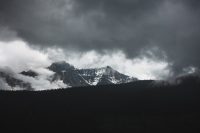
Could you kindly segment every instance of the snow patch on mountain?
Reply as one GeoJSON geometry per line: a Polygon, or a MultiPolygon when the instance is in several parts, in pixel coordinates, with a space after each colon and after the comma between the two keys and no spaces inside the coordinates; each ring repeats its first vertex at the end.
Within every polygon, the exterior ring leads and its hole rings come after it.
{"type": "Polygon", "coordinates": [[[78,69],[76,68],[72,65],[63,61],[59,62],[51,63],[50,67],[23,71],[19,73],[15,73],[10,70],[2,70],[3,72],[0,71],[0,87],[2,88],[6,88],[6,90],[20,90],[18,89],[25,90],[46,90],[52,89],[67,88],[72,87],[93,86],[97,85],[114,84],[118,84],[132,82],[138,79],[136,79],[120,73],[109,66],[104,67],[100,68],[82,69],[78,69]]]}

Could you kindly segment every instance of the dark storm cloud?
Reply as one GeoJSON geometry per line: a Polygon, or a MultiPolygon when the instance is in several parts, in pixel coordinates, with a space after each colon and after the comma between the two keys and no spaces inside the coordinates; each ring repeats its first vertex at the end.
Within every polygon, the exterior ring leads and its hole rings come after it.
{"type": "Polygon", "coordinates": [[[40,0],[0,0],[0,23],[5,25],[19,36],[30,43],[45,46],[55,45],[67,48],[70,47],[74,47],[83,50],[122,49],[129,57],[133,57],[141,53],[146,53],[140,51],[149,51],[153,52],[155,57],[159,57],[166,58],[163,54],[165,52],[169,60],[173,62],[175,71],[188,66],[195,66],[200,67],[199,49],[200,35],[200,4],[199,0],[119,0],[50,0],[46,1],[40,0]]]}

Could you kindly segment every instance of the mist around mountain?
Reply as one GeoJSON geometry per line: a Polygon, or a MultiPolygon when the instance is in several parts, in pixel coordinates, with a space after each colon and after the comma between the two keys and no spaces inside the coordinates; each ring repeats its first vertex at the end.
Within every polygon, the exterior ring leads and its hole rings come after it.
{"type": "Polygon", "coordinates": [[[0,72],[0,80],[1,84],[0,82],[0,87],[2,87],[1,89],[9,90],[13,89],[14,90],[20,90],[20,88],[25,88],[27,90],[33,90],[33,88],[32,88],[30,83],[26,82],[25,82],[22,80],[15,78],[15,76],[11,74],[4,72],[0,72]]]}
{"type": "Polygon", "coordinates": [[[0,91],[0,129],[10,132],[16,131],[33,132],[59,132],[100,133],[139,133],[154,132],[171,133],[175,132],[190,133],[199,133],[200,105],[200,75],[198,71],[194,73],[186,74],[181,75],[170,80],[139,80],[120,73],[108,66],[100,68],[77,69],[72,65],[65,62],[57,62],[44,69],[48,71],[41,77],[41,72],[32,70],[23,71],[17,74],[8,69],[2,69],[0,72],[0,86],[7,88],[0,91]],[[54,90],[43,89],[43,91],[34,91],[33,84],[35,88],[43,86],[47,88],[52,87],[58,87],[59,89],[54,90]],[[18,88],[25,88],[20,91],[4,91],[7,90],[21,90],[18,88]]]}
{"type": "MultiPolygon", "coordinates": [[[[0,89],[3,90],[28,90],[32,91],[36,90],[46,90],[66,88],[76,87],[93,86],[101,85],[116,84],[122,84],[134,82],[139,80],[137,78],[128,76],[117,71],[112,68],[113,67],[107,66],[99,68],[91,68],[79,69],[70,64],[65,62],[66,61],[59,61],[61,62],[56,62],[52,63],[49,67],[43,68],[42,71],[29,70],[25,70],[19,73],[15,73],[11,68],[0,69],[0,89]]],[[[195,72],[183,74],[166,80],[154,80],[153,85],[158,86],[174,85],[179,84],[183,82],[194,82],[192,81],[199,82],[200,80],[200,73],[199,71],[195,71],[195,72]]]]}
{"type": "Polygon", "coordinates": [[[118,72],[109,66],[104,67],[100,68],[96,68],[80,69],[76,68],[72,65],[63,61],[59,61],[61,62],[56,62],[51,64],[49,67],[43,69],[48,72],[44,74],[42,74],[37,72],[33,70],[25,70],[19,73],[15,74],[12,72],[14,74],[9,74],[9,79],[8,76],[7,71],[2,70],[1,73],[0,78],[2,83],[1,88],[1,89],[8,90],[16,90],[16,88],[21,88],[21,90],[39,90],[56,89],[63,88],[76,87],[91,86],[98,85],[115,84],[119,84],[133,82],[137,80],[137,78],[131,77],[118,72]],[[9,87],[5,88],[5,85],[9,87]],[[11,76],[14,75],[16,76],[11,76]]]}

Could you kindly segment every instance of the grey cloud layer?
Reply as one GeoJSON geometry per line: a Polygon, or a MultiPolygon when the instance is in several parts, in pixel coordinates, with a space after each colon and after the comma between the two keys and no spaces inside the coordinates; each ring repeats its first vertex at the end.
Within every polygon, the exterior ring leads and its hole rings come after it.
{"type": "MultiPolygon", "coordinates": [[[[50,0],[46,1],[40,0],[14,0],[10,1],[6,0],[1,0],[0,5],[0,23],[6,26],[14,32],[10,36],[14,33],[30,43],[45,46],[55,45],[67,48],[75,48],[82,50],[123,49],[129,58],[140,54],[141,50],[152,49],[156,56],[165,58],[162,54],[164,52],[159,52],[159,49],[164,51],[170,61],[174,62],[174,69],[179,70],[190,65],[200,67],[199,49],[200,35],[200,0],[118,0],[50,0]],[[155,51],[154,47],[160,48],[155,51]]],[[[7,32],[7,38],[9,35],[7,32]]]]}

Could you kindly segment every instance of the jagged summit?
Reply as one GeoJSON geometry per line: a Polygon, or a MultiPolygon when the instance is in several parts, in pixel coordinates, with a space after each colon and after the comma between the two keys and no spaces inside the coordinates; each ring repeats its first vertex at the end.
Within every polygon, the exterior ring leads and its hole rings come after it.
{"type": "Polygon", "coordinates": [[[52,63],[52,65],[48,67],[51,70],[55,72],[55,73],[52,80],[54,81],[57,80],[61,80],[66,84],[73,87],[74,86],[84,86],[93,85],[112,84],[118,84],[130,82],[137,80],[136,78],[133,78],[126,75],[120,73],[112,68],[113,67],[107,66],[99,68],[80,69],[76,68],[72,65],[63,61],[58,62],[52,63]]]}
{"type": "MultiPolygon", "coordinates": [[[[55,82],[63,82],[66,86],[71,87],[91,86],[97,85],[114,84],[119,84],[131,82],[135,81],[138,79],[123,74],[117,71],[111,67],[107,66],[99,68],[95,68],[81,69],[76,68],[72,65],[64,61],[58,61],[60,62],[55,62],[50,65],[50,66],[46,68],[54,72],[53,75],[48,75],[50,76],[46,77],[48,81],[52,83],[55,82]]],[[[11,76],[8,76],[2,73],[0,73],[0,78],[4,78],[5,81],[11,85],[9,86],[24,86],[30,90],[31,89],[32,89],[31,83],[27,83],[17,79],[11,76]]],[[[29,71],[22,71],[22,72],[18,74],[29,77],[38,79],[39,81],[41,79],[37,77],[42,75],[40,75],[36,72],[32,70],[27,70],[29,71]]]]}

